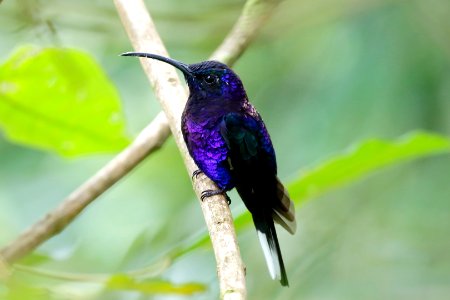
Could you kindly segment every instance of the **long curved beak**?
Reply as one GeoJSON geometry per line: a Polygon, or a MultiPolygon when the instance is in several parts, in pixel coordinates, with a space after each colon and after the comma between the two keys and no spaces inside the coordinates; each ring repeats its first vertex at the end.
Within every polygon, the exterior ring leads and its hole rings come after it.
{"type": "Polygon", "coordinates": [[[158,60],[169,64],[182,71],[185,76],[190,76],[192,73],[190,69],[188,64],[183,63],[173,59],[158,55],[150,53],[136,52],[125,52],[127,53],[122,53],[121,56],[133,56],[150,58],[158,60]]]}

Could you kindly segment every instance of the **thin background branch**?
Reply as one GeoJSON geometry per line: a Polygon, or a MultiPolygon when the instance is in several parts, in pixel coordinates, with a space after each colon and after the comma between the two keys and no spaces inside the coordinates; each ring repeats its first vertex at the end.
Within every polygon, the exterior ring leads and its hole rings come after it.
{"type": "MultiPolygon", "coordinates": [[[[189,156],[182,140],[179,126],[181,113],[187,96],[172,68],[150,60],[142,60],[143,66],[153,86],[165,113],[161,112],[138,136],[132,143],[105,166],[67,197],[59,206],[29,228],[8,245],[0,250],[0,254],[5,262],[11,264],[28,254],[45,241],[63,230],[83,209],[136,166],[145,158],[163,144],[169,135],[169,125],[175,137],[190,174],[197,168],[189,156]]],[[[215,252],[221,286],[221,297],[228,299],[245,299],[245,281],[242,261],[241,261],[229,209],[222,196],[210,197],[201,204],[215,252]]],[[[230,65],[234,63],[257,34],[280,0],[248,0],[242,13],[229,35],[211,57],[230,65]]],[[[116,0],[115,3],[136,50],[168,55],[141,0],[126,1],[116,0]]],[[[205,189],[215,188],[209,179],[202,177],[194,182],[194,188],[198,196],[205,189]]]]}

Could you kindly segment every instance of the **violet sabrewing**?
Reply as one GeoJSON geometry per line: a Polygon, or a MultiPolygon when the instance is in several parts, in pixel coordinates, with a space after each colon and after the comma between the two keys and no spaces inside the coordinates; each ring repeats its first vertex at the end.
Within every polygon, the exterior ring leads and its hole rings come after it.
{"type": "Polygon", "coordinates": [[[179,69],[183,74],[188,85],[190,93],[181,120],[182,133],[190,154],[200,170],[193,173],[193,177],[202,172],[218,186],[217,190],[203,191],[201,199],[222,193],[229,199],[225,193],[235,187],[252,216],[271,277],[279,280],[284,287],[289,285],[274,224],[274,220],[292,234],[295,234],[296,227],[294,205],[290,199],[286,190],[277,177],[277,167],[275,154],[269,134],[261,117],[254,107],[248,100],[246,92],[240,79],[227,65],[216,61],[206,61],[194,64],[186,64],[172,59],[149,53],[129,52],[121,55],[145,57],[162,61],[179,69]]]}

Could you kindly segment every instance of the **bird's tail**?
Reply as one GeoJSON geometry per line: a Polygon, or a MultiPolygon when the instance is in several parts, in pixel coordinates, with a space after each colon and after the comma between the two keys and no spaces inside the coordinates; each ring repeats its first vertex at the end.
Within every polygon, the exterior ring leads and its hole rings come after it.
{"type": "Polygon", "coordinates": [[[295,218],[295,207],[293,202],[290,198],[287,190],[279,180],[280,179],[276,178],[277,182],[277,187],[276,195],[277,199],[276,204],[273,208],[273,212],[272,216],[275,222],[279,224],[291,234],[295,234],[297,226],[295,218]]]}
{"type": "Polygon", "coordinates": [[[253,214],[253,219],[258,235],[261,246],[262,247],[267,265],[272,278],[273,280],[278,279],[283,286],[289,286],[285,268],[283,261],[277,236],[273,220],[271,214],[253,214]]]}

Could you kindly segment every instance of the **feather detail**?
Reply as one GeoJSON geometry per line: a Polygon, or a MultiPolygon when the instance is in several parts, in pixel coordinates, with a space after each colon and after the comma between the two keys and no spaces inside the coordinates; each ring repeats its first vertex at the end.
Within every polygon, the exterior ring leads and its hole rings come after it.
{"type": "Polygon", "coordinates": [[[273,221],[271,216],[266,217],[262,215],[257,214],[253,214],[253,219],[258,235],[259,239],[271,277],[280,281],[283,286],[287,286],[289,285],[285,268],[281,253],[277,236],[273,221]]]}
{"type": "Polygon", "coordinates": [[[257,230],[258,237],[261,245],[270,275],[273,280],[277,280],[281,279],[281,275],[280,277],[281,271],[279,265],[278,257],[275,255],[273,255],[271,248],[268,242],[266,234],[264,232],[257,230]]]}
{"type": "Polygon", "coordinates": [[[278,198],[277,206],[274,207],[272,216],[274,220],[284,228],[291,234],[295,234],[297,226],[295,216],[295,207],[293,202],[290,198],[287,190],[279,180],[280,179],[276,178],[277,182],[277,200],[278,198]]]}

